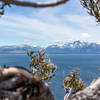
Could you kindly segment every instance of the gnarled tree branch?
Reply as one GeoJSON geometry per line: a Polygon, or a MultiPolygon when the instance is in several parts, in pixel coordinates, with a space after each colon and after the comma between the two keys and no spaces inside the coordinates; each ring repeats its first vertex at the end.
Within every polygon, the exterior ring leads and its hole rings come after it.
{"type": "Polygon", "coordinates": [[[26,1],[28,2],[25,1],[13,0],[0,0],[1,2],[13,5],[19,6],[30,7],[39,8],[52,7],[60,5],[66,3],[68,1],[70,0],[61,0],[54,2],[46,3],[42,3],[30,2],[26,1]]]}
{"type": "Polygon", "coordinates": [[[100,78],[98,78],[98,79],[94,81],[87,87],[81,91],[77,92],[76,94],[69,98],[65,98],[65,100],[100,100],[100,78]]]}

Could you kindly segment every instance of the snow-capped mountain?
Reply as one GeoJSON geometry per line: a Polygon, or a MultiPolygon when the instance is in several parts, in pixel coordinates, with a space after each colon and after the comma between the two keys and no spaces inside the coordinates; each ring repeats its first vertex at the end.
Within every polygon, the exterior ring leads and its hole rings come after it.
{"type": "Polygon", "coordinates": [[[87,53],[85,54],[90,53],[100,53],[100,44],[92,43],[78,41],[74,41],[74,42],[67,43],[61,46],[57,45],[53,45],[49,46],[46,48],[46,52],[51,53],[59,53],[72,54],[82,54],[80,53],[84,54],[87,53]]]}
{"type": "Polygon", "coordinates": [[[91,43],[78,41],[73,41],[75,42],[69,42],[62,45],[51,45],[45,48],[46,49],[36,46],[38,47],[34,46],[36,47],[28,45],[21,45],[17,46],[19,45],[15,46],[17,45],[5,46],[0,46],[0,54],[15,53],[27,53],[25,52],[30,51],[32,50],[37,52],[38,51],[41,49],[44,49],[46,53],[51,53],[56,54],[60,53],[61,54],[91,54],[95,53],[96,54],[100,53],[100,44],[95,43],[91,43]]]}

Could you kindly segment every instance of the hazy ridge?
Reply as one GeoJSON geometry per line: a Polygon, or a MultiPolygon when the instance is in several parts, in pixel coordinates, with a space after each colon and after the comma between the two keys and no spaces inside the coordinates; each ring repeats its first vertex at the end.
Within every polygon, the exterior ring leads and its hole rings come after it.
{"type": "Polygon", "coordinates": [[[19,45],[21,46],[17,45],[4,46],[0,46],[0,54],[10,54],[8,53],[12,54],[21,53],[26,53],[27,51],[31,51],[31,50],[35,51],[39,51],[40,49],[44,49],[46,53],[51,53],[60,54],[58,53],[63,54],[94,54],[92,53],[97,54],[99,54],[100,52],[100,44],[95,43],[91,43],[78,41],[74,41],[74,42],[67,43],[59,46],[60,45],[51,45],[45,48],[39,47],[40,46],[35,47],[37,46],[33,47],[35,46],[25,45],[19,45]]]}

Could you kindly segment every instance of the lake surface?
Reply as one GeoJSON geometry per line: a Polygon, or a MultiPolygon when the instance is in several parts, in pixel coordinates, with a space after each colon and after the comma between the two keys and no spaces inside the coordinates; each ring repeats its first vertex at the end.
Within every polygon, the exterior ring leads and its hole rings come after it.
{"type": "MultiPolygon", "coordinates": [[[[62,84],[64,77],[68,75],[72,70],[76,68],[80,68],[80,74],[82,78],[86,83],[87,85],[94,79],[98,78],[100,75],[100,54],[68,54],[70,55],[62,54],[48,54],[48,58],[50,58],[52,62],[56,65],[57,65],[57,69],[55,73],[56,77],[51,81],[49,82],[51,83],[49,83],[54,95],[55,95],[56,100],[63,100],[63,98],[65,94],[65,92],[63,88],[62,89],[62,84]]],[[[30,60],[28,56],[24,54],[0,54],[0,66],[3,66],[5,63],[7,66],[14,65],[18,65],[23,66],[27,68],[29,68],[29,64],[30,60]]]]}

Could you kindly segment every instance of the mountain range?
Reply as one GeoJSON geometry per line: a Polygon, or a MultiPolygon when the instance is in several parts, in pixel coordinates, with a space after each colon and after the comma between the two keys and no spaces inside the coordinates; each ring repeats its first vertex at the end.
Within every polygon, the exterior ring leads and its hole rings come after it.
{"type": "Polygon", "coordinates": [[[19,45],[21,46],[17,45],[5,46],[0,46],[0,54],[6,54],[11,53],[9,54],[27,53],[25,52],[30,51],[32,50],[37,52],[38,51],[41,49],[44,49],[46,53],[61,54],[99,54],[100,52],[100,44],[94,43],[82,42],[78,40],[79,41],[69,42],[62,45],[51,45],[45,48],[40,47],[38,46],[36,47],[28,45],[19,45]]]}
{"type": "Polygon", "coordinates": [[[37,46],[38,47],[34,47],[29,45],[11,45],[9,46],[0,46],[0,54],[23,54],[28,52],[26,51],[32,51],[30,50],[39,51],[41,48],[37,46]]]}

